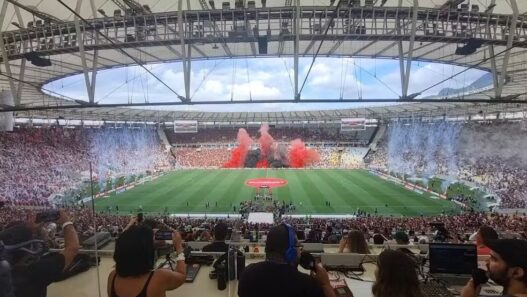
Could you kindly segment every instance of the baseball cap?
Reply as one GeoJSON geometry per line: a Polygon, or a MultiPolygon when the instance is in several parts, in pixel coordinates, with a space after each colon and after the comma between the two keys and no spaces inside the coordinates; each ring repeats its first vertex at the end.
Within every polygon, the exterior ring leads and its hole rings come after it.
{"type": "Polygon", "coordinates": [[[518,239],[500,239],[496,240],[489,240],[486,244],[486,246],[496,253],[506,262],[508,266],[513,267],[519,267],[527,271],[527,241],[518,239]]]}

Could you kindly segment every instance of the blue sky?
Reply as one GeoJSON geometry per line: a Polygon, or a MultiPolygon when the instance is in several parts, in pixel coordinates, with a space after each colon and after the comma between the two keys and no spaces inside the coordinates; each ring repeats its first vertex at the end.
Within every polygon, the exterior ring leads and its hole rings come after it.
{"type": "MultiPolygon", "coordinates": [[[[193,61],[192,66],[190,93],[193,101],[206,100],[232,100],[293,99],[293,58],[248,58],[207,61],[193,61]]],[[[339,58],[317,58],[302,92],[302,98],[307,99],[359,99],[397,99],[401,92],[399,60],[339,58]]],[[[100,103],[132,103],[178,101],[174,94],[139,66],[132,66],[98,71],[95,100],[100,103]]],[[[171,106],[154,108],[180,110],[223,111],[281,111],[334,109],[380,105],[375,103],[348,103],[344,104],[326,103],[291,104],[277,103],[262,103],[256,104],[171,106]]],[[[431,63],[413,62],[409,90],[409,94],[418,92],[464,69],[457,66],[431,63]]],[[[181,63],[163,63],[147,65],[149,69],[180,94],[184,95],[184,83],[181,63]]],[[[87,94],[83,75],[75,75],[47,84],[45,88],[73,98],[87,100],[87,94]]],[[[486,72],[472,69],[428,91],[421,96],[436,95],[442,88],[461,88],[469,85],[486,72]]],[[[299,85],[303,82],[311,62],[311,58],[300,58],[299,85]]]]}

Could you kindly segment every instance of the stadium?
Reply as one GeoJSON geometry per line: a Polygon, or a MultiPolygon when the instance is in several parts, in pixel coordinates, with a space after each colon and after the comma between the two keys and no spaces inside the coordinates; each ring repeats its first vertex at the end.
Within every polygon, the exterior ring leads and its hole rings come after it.
{"type": "MultiPolygon", "coordinates": [[[[134,243],[122,248],[127,237],[145,227],[156,236],[155,256],[149,268],[170,267],[173,279],[165,296],[241,296],[281,295],[255,285],[245,292],[243,267],[230,261],[237,252],[248,266],[286,260],[268,254],[276,226],[287,226],[287,253],[302,245],[330,274],[331,289],[320,296],[384,296],[376,290],[382,282],[375,271],[382,268],[382,253],[403,250],[421,264],[404,275],[418,273],[418,296],[475,296],[443,281],[427,283],[435,271],[465,265],[467,269],[452,274],[473,275],[474,268],[485,268],[488,282],[482,289],[486,296],[527,294],[527,290],[508,291],[512,286],[494,278],[489,253],[499,253],[485,237],[508,239],[521,246],[527,238],[527,62],[527,2],[520,0],[209,0],[1,0],[0,9],[0,275],[15,275],[20,269],[13,260],[23,251],[32,255],[27,270],[41,272],[45,281],[36,276],[25,287],[14,281],[12,296],[47,296],[136,296],[143,286],[135,286],[134,278],[119,271],[119,260],[129,264],[145,256],[132,256],[134,243]],[[228,279],[220,286],[221,270],[207,261],[228,250],[228,279]],[[455,263],[455,255],[445,256],[449,249],[464,252],[464,263],[455,263]],[[58,264],[49,260],[43,250],[65,257],[58,264]],[[222,241],[226,248],[218,250],[204,248],[222,241]],[[171,233],[168,238],[157,238],[159,230],[171,233]],[[367,249],[353,250],[358,240],[367,249]],[[26,292],[32,284],[44,284],[26,292]],[[444,257],[434,259],[434,251],[444,257]]],[[[163,273],[139,276],[151,297],[150,278],[163,273]]],[[[315,267],[298,269],[302,275],[315,267]]]]}

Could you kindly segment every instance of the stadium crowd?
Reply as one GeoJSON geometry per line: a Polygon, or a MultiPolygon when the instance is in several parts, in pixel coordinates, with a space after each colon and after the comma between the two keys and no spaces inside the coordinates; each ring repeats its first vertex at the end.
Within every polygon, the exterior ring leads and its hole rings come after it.
{"type": "Polygon", "coordinates": [[[197,168],[216,167],[220,167],[228,161],[232,152],[226,148],[181,148],[175,149],[173,148],[172,150],[177,162],[178,166],[185,167],[197,168]]]}
{"type": "Polygon", "coordinates": [[[79,182],[79,175],[84,171],[88,170],[88,155],[83,146],[82,131],[70,129],[25,129],[10,133],[0,133],[0,179],[2,183],[0,190],[0,200],[14,200],[18,203],[25,203],[42,204],[42,201],[54,193],[58,193],[74,186],[79,182]]]}
{"type": "MultiPolygon", "coordinates": [[[[112,143],[113,154],[105,153],[105,141],[115,135],[110,133],[106,138],[100,136],[106,129],[70,128],[57,127],[33,128],[17,128],[14,132],[0,133],[0,179],[2,183],[0,190],[0,200],[20,205],[45,205],[49,197],[80,185],[81,181],[89,176],[89,162],[95,163],[94,170],[99,180],[137,173],[149,169],[171,169],[175,163],[181,167],[220,167],[228,161],[232,152],[226,148],[173,148],[171,157],[163,148],[155,130],[144,137],[145,142],[160,144],[143,147],[135,140],[141,132],[131,131],[126,134],[130,145],[120,148],[121,142],[112,143]],[[104,140],[95,154],[91,148],[95,138],[99,141],[104,140]],[[129,160],[142,160],[133,163],[129,160]],[[135,168],[136,163],[142,165],[135,168]]],[[[495,155],[476,158],[460,154],[456,161],[456,178],[488,187],[500,197],[501,208],[527,208],[527,171],[517,157],[495,155]]],[[[367,147],[318,147],[321,161],[311,166],[317,168],[339,167],[346,168],[359,168],[363,166],[363,157],[366,153],[367,147]]],[[[426,162],[430,159],[430,155],[402,151],[401,163],[412,166],[412,171],[425,173],[432,167],[435,175],[452,175],[452,163],[449,155],[443,151],[433,154],[433,166],[426,162]]],[[[328,140],[337,141],[343,136],[338,134],[336,128],[271,128],[270,132],[278,140],[287,140],[297,137],[314,140],[328,140]]],[[[178,136],[177,141],[206,141],[231,142],[235,137],[237,129],[229,128],[214,128],[200,131],[196,134],[171,134],[178,136]]],[[[387,141],[383,140],[377,145],[377,149],[367,154],[368,168],[389,172],[389,155],[387,141]]],[[[498,134],[503,127],[498,124],[485,127],[491,135],[498,134]]],[[[257,128],[250,128],[253,137],[257,136],[257,128]]]]}
{"type": "Polygon", "coordinates": [[[90,151],[91,140],[102,132],[98,129],[76,129],[52,127],[54,128],[20,128],[12,132],[0,133],[0,178],[1,182],[0,191],[0,201],[21,205],[45,205],[49,197],[54,194],[58,194],[75,187],[80,186],[83,180],[89,178],[89,161],[94,164],[95,175],[104,178],[111,178],[134,173],[134,166],[130,160],[140,159],[148,155],[149,168],[156,169],[166,169],[171,168],[172,162],[167,153],[160,146],[149,146],[140,151],[132,147],[119,149],[119,145],[115,146],[117,149],[110,160],[104,160],[90,151]]]}
{"type": "MultiPolygon", "coordinates": [[[[474,233],[482,226],[489,226],[505,236],[516,236],[527,238],[527,216],[519,214],[510,215],[491,213],[468,212],[460,215],[451,215],[411,217],[391,217],[364,215],[351,219],[319,218],[292,218],[286,215],[281,220],[289,223],[294,226],[297,230],[304,231],[306,240],[313,242],[338,243],[343,234],[351,230],[359,230],[363,232],[368,240],[372,241],[373,234],[381,234],[388,240],[394,240],[397,232],[402,231],[411,236],[432,236],[436,230],[437,223],[443,224],[451,239],[457,241],[464,241],[468,240],[466,235],[474,233]]],[[[87,238],[96,232],[105,231],[117,236],[125,228],[130,219],[129,216],[118,215],[114,213],[96,213],[94,218],[91,208],[83,207],[68,208],[70,218],[74,220],[78,233],[83,238],[87,238]]],[[[201,234],[210,228],[221,219],[215,218],[172,217],[158,214],[145,216],[145,220],[162,222],[184,233],[184,238],[190,241],[208,237],[201,234]]],[[[24,207],[3,206],[0,210],[0,230],[10,222],[23,219],[31,212],[36,212],[40,210],[24,207]]],[[[229,218],[224,221],[232,228],[240,231],[242,236],[246,238],[254,237],[254,231],[266,231],[271,226],[264,224],[251,224],[242,219],[229,218]]]]}
{"type": "MultiPolygon", "coordinates": [[[[375,127],[369,127],[365,130],[361,131],[353,131],[341,133],[339,127],[312,127],[308,128],[282,127],[272,127],[269,132],[276,141],[284,141],[288,142],[293,140],[299,138],[305,142],[337,142],[341,141],[352,142],[362,142],[368,144],[375,131],[375,127]]],[[[173,129],[165,129],[168,140],[173,144],[187,144],[210,143],[230,143],[235,141],[238,132],[238,128],[222,127],[220,128],[215,128],[199,129],[197,133],[174,133],[173,129]]],[[[257,142],[259,127],[245,128],[254,141],[257,142]]]]}
{"type": "MultiPolygon", "coordinates": [[[[485,157],[474,159],[461,156],[457,163],[459,171],[457,175],[458,179],[479,184],[489,188],[493,191],[498,194],[501,200],[500,206],[504,208],[527,208],[527,169],[516,159],[506,159],[499,156],[485,157]]],[[[375,152],[371,152],[367,158],[371,161],[367,164],[370,169],[378,170],[384,172],[389,172],[389,155],[387,145],[383,142],[375,152]]],[[[448,171],[448,161],[444,155],[437,154],[433,160],[436,169],[435,174],[442,175],[450,175],[453,173],[448,171]]],[[[426,159],[409,153],[402,156],[408,163],[417,164],[412,170],[423,173],[427,167],[426,159]]]]}
{"type": "MultiPolygon", "coordinates": [[[[230,158],[232,153],[231,149],[223,147],[211,148],[205,148],[172,148],[172,152],[175,157],[179,167],[194,168],[214,168],[222,167],[230,158]]],[[[330,147],[326,148],[320,147],[313,147],[319,154],[321,160],[307,167],[312,168],[362,168],[364,165],[363,158],[368,149],[365,147],[330,147]]]]}

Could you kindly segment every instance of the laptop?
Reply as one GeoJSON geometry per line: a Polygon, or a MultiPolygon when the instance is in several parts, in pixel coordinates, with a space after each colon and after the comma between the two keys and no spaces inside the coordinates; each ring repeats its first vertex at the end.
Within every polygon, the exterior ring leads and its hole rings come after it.
{"type": "MultiPolygon", "coordinates": [[[[459,244],[437,243],[430,243],[429,246],[430,275],[435,279],[440,281],[450,288],[459,293],[472,276],[472,271],[478,267],[477,246],[472,244],[459,244]]],[[[501,289],[488,285],[484,285],[479,296],[499,296],[501,289]]]]}
{"type": "Polygon", "coordinates": [[[448,286],[464,286],[471,277],[473,270],[477,268],[477,245],[468,244],[429,243],[429,249],[430,273],[433,278],[441,280],[448,286]]]}
{"type": "Polygon", "coordinates": [[[329,253],[321,254],[321,262],[324,267],[328,270],[361,271],[365,271],[362,265],[365,255],[357,254],[349,254],[329,253]]]}

